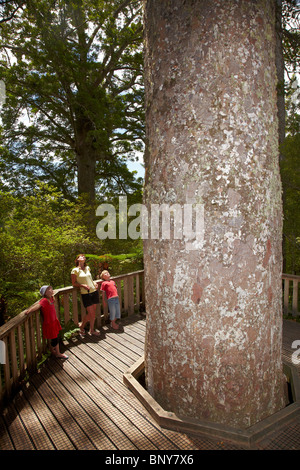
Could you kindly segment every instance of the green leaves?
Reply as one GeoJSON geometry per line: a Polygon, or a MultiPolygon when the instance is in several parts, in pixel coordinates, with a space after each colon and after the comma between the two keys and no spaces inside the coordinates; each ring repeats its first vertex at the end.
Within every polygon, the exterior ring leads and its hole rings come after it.
{"type": "MultiPolygon", "coordinates": [[[[31,0],[11,19],[11,24],[5,23],[1,31],[0,51],[9,59],[0,62],[0,75],[6,84],[7,98],[2,114],[4,131],[3,141],[17,169],[29,171],[39,179],[44,179],[60,188],[67,194],[71,179],[80,182],[78,193],[88,193],[93,198],[94,188],[90,188],[90,180],[95,182],[96,175],[86,178],[79,174],[88,153],[95,162],[101,162],[101,169],[106,161],[114,162],[114,169],[119,169],[117,162],[126,160],[136,148],[141,148],[144,136],[142,78],[142,51],[141,2],[137,1],[55,0],[51,1],[31,0]],[[68,176],[65,182],[57,173],[62,168],[68,176]]],[[[119,179],[124,178],[124,173],[114,175],[119,179]]],[[[10,161],[6,158],[2,161],[8,166],[10,161]]],[[[14,177],[18,180],[17,170],[14,177]]]]}
{"type": "Polygon", "coordinates": [[[79,202],[73,203],[65,199],[61,192],[48,185],[39,184],[33,194],[22,198],[17,198],[10,193],[0,192],[0,207],[1,211],[0,228],[0,254],[2,262],[0,266],[0,293],[7,302],[9,315],[14,315],[36,300],[35,296],[41,284],[50,283],[55,287],[70,285],[70,271],[77,252],[95,250],[95,242],[88,235],[82,221],[82,215],[83,207],[79,202]]]}
{"type": "MultiPolygon", "coordinates": [[[[5,320],[19,313],[40,298],[39,293],[40,286],[44,284],[52,284],[54,288],[67,286],[71,284],[70,273],[74,265],[74,260],[78,253],[91,253],[87,256],[95,277],[99,274],[97,270],[100,262],[109,258],[109,265],[115,275],[136,270],[138,265],[142,269],[142,240],[110,240],[100,241],[96,235],[96,231],[92,234],[88,233],[84,221],[86,213],[86,204],[78,200],[72,202],[64,197],[61,191],[50,185],[37,182],[35,190],[27,196],[17,197],[10,192],[0,190],[0,298],[4,299],[7,307],[7,311],[5,320]],[[111,255],[103,255],[103,253],[114,253],[111,255]],[[121,254],[125,252],[132,254],[127,255],[121,254]]],[[[137,192],[129,197],[129,204],[140,201],[141,194],[137,192]]]]}
{"type": "Polygon", "coordinates": [[[300,155],[299,151],[300,145],[300,133],[287,136],[282,147],[282,152],[284,157],[280,164],[283,189],[283,197],[284,219],[283,230],[285,245],[285,271],[292,274],[300,274],[300,215],[299,211],[300,203],[300,155]]]}

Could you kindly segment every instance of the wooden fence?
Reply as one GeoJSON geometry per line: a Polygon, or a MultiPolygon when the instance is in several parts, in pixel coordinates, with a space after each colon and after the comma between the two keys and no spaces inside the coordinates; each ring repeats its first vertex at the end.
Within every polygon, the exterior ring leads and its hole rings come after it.
{"type": "MultiPolygon", "coordinates": [[[[40,314],[39,310],[28,315],[23,312],[10,320],[0,328],[0,407],[27,375],[36,371],[43,354],[47,348],[47,342],[42,338],[40,314]]],[[[132,315],[135,311],[144,309],[144,271],[139,271],[128,274],[113,277],[117,285],[120,300],[122,315],[132,315]]],[[[78,290],[72,287],[67,287],[54,291],[56,310],[62,326],[66,326],[71,321],[76,325],[80,321],[85,310],[82,304],[78,290]]],[[[299,286],[300,276],[296,276],[284,274],[282,277],[283,281],[283,313],[295,316],[300,316],[299,305],[299,286]]],[[[100,327],[106,320],[108,316],[107,307],[103,307],[100,294],[100,303],[98,307],[96,319],[96,327],[100,327]]]]}
{"type": "MultiPolygon", "coordinates": [[[[47,348],[47,342],[42,335],[40,311],[38,310],[28,315],[24,311],[0,327],[0,408],[27,375],[37,370],[40,361],[47,348]]],[[[144,271],[138,271],[129,274],[113,277],[117,286],[122,316],[127,316],[144,309],[144,271]]],[[[71,286],[55,290],[54,296],[57,315],[63,328],[71,324],[77,325],[85,312],[78,289],[71,286]]],[[[103,325],[108,317],[107,305],[103,306],[100,292],[100,303],[97,308],[95,327],[103,325]]]]}

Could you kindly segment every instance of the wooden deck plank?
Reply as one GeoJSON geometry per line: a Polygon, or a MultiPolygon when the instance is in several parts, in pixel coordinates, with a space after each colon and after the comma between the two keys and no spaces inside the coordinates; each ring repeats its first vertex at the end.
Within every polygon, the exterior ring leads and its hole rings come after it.
{"type": "Polygon", "coordinates": [[[130,353],[130,349],[121,343],[111,337],[108,334],[105,342],[102,342],[99,346],[104,349],[108,353],[112,355],[113,357],[118,359],[122,364],[119,369],[123,371],[124,364],[126,368],[131,363],[139,359],[139,357],[142,355],[135,352],[130,353]]]}
{"type": "Polygon", "coordinates": [[[50,374],[47,371],[47,367],[43,367],[40,374],[36,374],[31,377],[31,382],[38,388],[41,395],[46,404],[60,424],[64,432],[69,438],[75,448],[81,448],[87,450],[96,449],[86,434],[78,424],[70,408],[72,408],[72,397],[58,395],[55,391],[55,386],[52,382],[50,374]],[[48,384],[52,383],[52,387],[48,384]]]}
{"type": "MultiPolygon", "coordinates": [[[[143,426],[147,428],[150,420],[151,428],[151,435],[154,435],[154,439],[162,438],[162,444],[167,445],[165,439],[169,439],[168,447],[162,447],[165,449],[192,449],[196,448],[186,436],[172,431],[162,429],[152,419],[141,403],[133,397],[132,393],[124,386],[122,373],[118,373],[111,363],[104,361],[99,361],[99,358],[96,352],[92,350],[87,353],[86,344],[79,344],[75,339],[77,347],[72,350],[76,356],[80,361],[85,363],[88,368],[92,370],[113,390],[109,392],[115,391],[119,393],[126,402],[127,410],[131,408],[139,412],[139,421],[142,415],[143,426]],[[158,430],[160,434],[156,434],[158,430]]],[[[121,339],[121,335],[117,337],[121,339]]]]}
{"type": "Polygon", "coordinates": [[[123,373],[126,369],[127,365],[126,362],[122,362],[120,358],[114,355],[114,351],[110,348],[108,349],[100,343],[96,344],[91,342],[88,345],[89,350],[88,354],[92,354],[96,361],[97,360],[106,362],[111,365],[114,370],[115,368],[115,373],[119,372],[123,373]]]}
{"type": "Polygon", "coordinates": [[[117,425],[113,423],[108,414],[106,407],[110,405],[106,397],[101,396],[100,392],[96,397],[92,381],[96,379],[93,375],[90,381],[85,380],[81,364],[77,362],[77,367],[70,363],[63,365],[53,361],[48,366],[57,379],[61,381],[69,394],[77,401],[78,405],[83,408],[85,416],[84,418],[84,428],[89,427],[89,433],[93,432],[94,437],[92,442],[100,449],[112,450],[119,449],[137,450],[137,449],[117,425]],[[114,438],[112,443],[111,435],[114,438]]]}
{"type": "MultiPolygon", "coordinates": [[[[34,446],[30,439],[22,421],[16,410],[13,402],[5,409],[4,420],[5,424],[8,432],[13,442],[14,448],[16,450],[34,450],[34,446]]],[[[0,445],[0,449],[2,449],[2,445],[0,445]]]]}
{"type": "MultiPolygon", "coordinates": [[[[47,383],[58,396],[65,399],[68,411],[76,422],[81,431],[81,439],[85,449],[93,449],[93,448],[106,450],[117,449],[108,438],[106,434],[102,429],[105,428],[105,425],[102,414],[99,409],[91,406],[91,401],[87,394],[83,394],[75,381],[70,384],[66,375],[60,368],[58,372],[53,374],[54,361],[49,361],[48,367],[43,369],[43,376],[47,379],[47,383]],[[96,420],[101,419],[102,426],[99,428],[99,422],[95,421],[96,416],[96,420]]],[[[77,448],[77,441],[73,441],[77,448]]],[[[65,419],[65,415],[63,415],[63,419],[65,419]]]]}
{"type": "Polygon", "coordinates": [[[28,383],[27,385],[22,388],[24,395],[30,404],[32,408],[50,437],[55,449],[58,450],[74,450],[75,447],[70,440],[51,411],[46,404],[40,395],[38,390],[34,387],[32,383],[28,383]]]}
{"type": "Polygon", "coordinates": [[[134,354],[140,357],[144,354],[144,348],[140,346],[136,340],[135,340],[129,335],[125,332],[124,333],[122,336],[123,337],[117,335],[113,336],[113,339],[116,341],[120,342],[125,343],[127,348],[130,350],[132,350],[134,354]]]}
{"type": "Polygon", "coordinates": [[[145,335],[146,329],[146,323],[138,322],[140,323],[132,323],[130,326],[132,331],[136,331],[142,333],[140,334],[145,335]]]}
{"type": "Polygon", "coordinates": [[[128,344],[124,344],[124,339],[117,336],[111,336],[107,335],[106,338],[105,342],[113,348],[116,352],[117,353],[119,352],[125,356],[129,361],[134,360],[138,360],[141,356],[141,352],[134,351],[128,344]]]}
{"type": "Polygon", "coordinates": [[[3,418],[4,417],[0,416],[0,450],[14,450],[14,446],[7,429],[3,418]]]}
{"type": "Polygon", "coordinates": [[[45,429],[42,425],[41,422],[31,407],[29,403],[23,393],[21,393],[16,396],[15,402],[15,406],[18,413],[34,446],[35,449],[40,450],[54,450],[55,448],[48,434],[45,429]]]}
{"type": "Polygon", "coordinates": [[[127,331],[126,329],[127,336],[128,334],[128,340],[130,337],[130,341],[132,342],[143,349],[144,347],[144,335],[139,331],[135,330],[133,324],[132,327],[127,331]]]}
{"type": "MultiPolygon", "coordinates": [[[[95,380],[93,371],[87,367],[83,367],[82,372],[87,382],[92,382],[96,391],[101,393],[104,397],[109,397],[109,407],[106,402],[105,411],[110,411],[110,415],[112,420],[119,424],[121,423],[125,425],[126,433],[128,432],[128,425],[131,432],[129,436],[137,445],[139,449],[163,449],[165,445],[169,449],[178,449],[178,447],[165,438],[162,433],[158,432],[155,426],[154,428],[145,415],[138,412],[135,403],[132,403],[132,396],[126,388],[125,393],[121,383],[112,380],[114,379],[111,375],[105,380],[102,375],[101,379],[95,380]],[[138,443],[136,441],[138,437],[138,443]]],[[[72,365],[75,367],[82,365],[82,360],[74,356],[72,358],[72,365]]],[[[97,401],[97,393],[91,394],[97,401]]]]}
{"type": "MultiPolygon", "coordinates": [[[[113,436],[114,443],[118,442],[118,450],[139,450],[137,449],[149,450],[153,448],[152,444],[144,434],[127,418],[127,414],[124,408],[116,406],[118,395],[110,388],[105,389],[102,382],[91,370],[87,371],[78,360],[72,357],[72,363],[64,365],[64,371],[68,373],[73,381],[76,374],[75,370],[81,369],[80,372],[84,378],[80,383],[80,387],[82,387],[82,393],[86,396],[88,395],[89,400],[93,402],[95,406],[100,408],[100,413],[95,411],[97,418],[99,427],[110,436],[113,436]]],[[[74,387],[70,380],[71,393],[73,393],[74,387]]],[[[57,368],[61,366],[57,363],[56,368],[57,375],[57,368]]],[[[76,392],[80,395],[80,392],[76,392]]]]}
{"type": "MultiPolygon", "coordinates": [[[[0,450],[42,450],[51,449],[66,450],[70,449],[133,450],[186,450],[209,449],[235,449],[235,446],[163,429],[157,424],[139,401],[123,383],[123,374],[144,352],[145,330],[145,318],[137,315],[122,320],[124,331],[116,332],[106,325],[101,329],[101,337],[72,338],[66,344],[70,360],[64,361],[53,358],[47,361],[39,373],[33,375],[28,383],[23,386],[21,394],[16,396],[0,416],[0,450]]],[[[290,362],[294,351],[291,347],[293,341],[300,338],[300,324],[293,322],[284,322],[282,356],[290,362]]],[[[276,439],[268,441],[269,448],[276,446],[276,439]]],[[[290,433],[295,433],[295,429],[291,427],[290,433]]]]}

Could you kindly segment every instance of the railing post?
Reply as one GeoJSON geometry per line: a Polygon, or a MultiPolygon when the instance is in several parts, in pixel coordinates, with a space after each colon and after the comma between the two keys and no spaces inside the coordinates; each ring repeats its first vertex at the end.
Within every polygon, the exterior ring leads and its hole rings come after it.
{"type": "Polygon", "coordinates": [[[17,382],[18,374],[17,362],[16,349],[15,330],[13,330],[12,332],[11,330],[9,337],[10,349],[11,369],[12,375],[12,379],[13,383],[16,383],[17,382]]]}
{"type": "Polygon", "coordinates": [[[75,324],[78,324],[79,320],[78,317],[78,300],[77,289],[73,289],[72,294],[72,306],[73,316],[73,320],[75,324]]]}
{"type": "Polygon", "coordinates": [[[36,370],[37,366],[37,362],[36,345],[35,338],[34,319],[34,315],[31,315],[29,319],[30,331],[30,338],[31,358],[31,368],[34,372],[36,370]]]}
{"type": "Polygon", "coordinates": [[[9,363],[8,344],[6,336],[5,338],[3,338],[3,339],[5,346],[6,357],[4,367],[4,375],[5,391],[5,395],[8,397],[10,393],[11,389],[10,370],[9,363]]]}
{"type": "Polygon", "coordinates": [[[136,301],[135,305],[138,310],[140,310],[140,278],[139,274],[136,274],[135,277],[136,296],[136,301]]]}
{"type": "Polygon", "coordinates": [[[289,279],[285,278],[283,278],[284,286],[284,314],[287,315],[289,310],[289,279]]]}
{"type": "Polygon", "coordinates": [[[144,309],[145,307],[145,288],[144,275],[144,271],[143,271],[141,276],[142,280],[142,303],[144,309]]]}
{"type": "Polygon", "coordinates": [[[128,277],[128,315],[132,315],[134,312],[134,288],[133,281],[134,279],[132,275],[128,277]]]}
{"type": "Polygon", "coordinates": [[[283,289],[284,293],[283,306],[283,311],[285,315],[291,314],[295,317],[300,316],[299,305],[299,286],[300,276],[285,274],[283,274],[282,277],[284,283],[284,287],[283,289]],[[290,283],[292,283],[292,292],[290,295],[290,283]]]}
{"type": "Polygon", "coordinates": [[[121,279],[117,279],[119,278],[115,279],[116,284],[119,298],[121,313],[123,309],[123,299],[122,290],[121,279]]]}
{"type": "Polygon", "coordinates": [[[293,293],[292,308],[292,312],[293,316],[297,316],[298,314],[298,280],[294,279],[293,280],[293,293]]]}
{"type": "Polygon", "coordinates": [[[22,331],[22,327],[20,324],[17,328],[18,343],[19,355],[19,365],[20,375],[20,379],[22,379],[25,374],[24,352],[23,337],[22,331]]]}
{"type": "Polygon", "coordinates": [[[36,341],[38,357],[39,359],[42,355],[43,349],[43,347],[41,332],[41,328],[40,315],[39,311],[36,311],[35,313],[36,331],[36,341]]]}
{"type": "Polygon", "coordinates": [[[30,342],[29,323],[29,319],[24,325],[25,341],[25,345],[26,361],[26,365],[27,369],[30,369],[31,367],[31,353],[30,342]]]}
{"type": "Polygon", "coordinates": [[[124,278],[123,283],[124,301],[124,311],[127,315],[128,313],[128,278],[124,278]]]}

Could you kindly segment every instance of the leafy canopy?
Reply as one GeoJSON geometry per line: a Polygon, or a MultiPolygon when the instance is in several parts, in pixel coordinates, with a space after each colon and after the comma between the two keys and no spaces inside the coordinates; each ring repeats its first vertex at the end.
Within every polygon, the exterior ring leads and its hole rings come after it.
{"type": "Polygon", "coordinates": [[[96,166],[93,184],[97,188],[108,185],[118,191],[137,189],[136,179],[126,166],[127,159],[134,159],[137,152],[143,149],[144,128],[143,101],[141,1],[117,0],[110,1],[92,0],[30,0],[26,2],[8,2],[7,16],[10,20],[1,23],[0,48],[1,52],[0,75],[6,86],[6,102],[2,112],[2,147],[0,151],[0,164],[6,168],[6,175],[2,177],[2,184],[19,191],[31,191],[37,179],[51,183],[61,189],[66,196],[71,197],[76,195],[81,163],[90,158],[96,166]]]}

